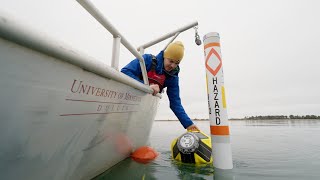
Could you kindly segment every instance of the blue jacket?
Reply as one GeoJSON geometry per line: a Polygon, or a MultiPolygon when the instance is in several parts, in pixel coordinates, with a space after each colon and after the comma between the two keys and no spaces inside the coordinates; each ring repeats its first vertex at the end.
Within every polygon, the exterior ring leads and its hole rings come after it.
{"type": "MultiPolygon", "coordinates": [[[[166,74],[166,78],[165,80],[164,87],[167,87],[167,93],[170,103],[170,107],[171,109],[177,117],[184,128],[186,128],[191,125],[193,124],[192,120],[189,118],[184,109],[181,103],[181,101],[179,93],[179,79],[178,75],[179,71],[179,67],[178,67],[176,72],[172,74],[166,74]]],[[[121,72],[133,78],[142,83],[144,83],[143,82],[142,78],[141,80],[142,74],[138,58],[133,60],[127,65],[123,68],[122,67],[121,72]]],[[[162,51],[156,56],[157,60],[157,65],[156,70],[157,74],[164,74],[164,64],[163,51],[162,51]]],[[[143,57],[145,61],[147,72],[150,71],[152,64],[152,55],[150,54],[144,54],[143,57]]]]}

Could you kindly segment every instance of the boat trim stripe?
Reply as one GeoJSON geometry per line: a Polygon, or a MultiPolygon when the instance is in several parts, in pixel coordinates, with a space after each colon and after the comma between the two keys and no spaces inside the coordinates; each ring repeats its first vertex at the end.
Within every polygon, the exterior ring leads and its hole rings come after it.
{"type": "Polygon", "coordinates": [[[64,99],[67,101],[73,101],[86,102],[90,102],[103,103],[118,104],[133,105],[140,105],[138,104],[123,103],[118,103],[112,102],[98,101],[88,100],[74,99],[64,99]]]}
{"type": "Polygon", "coordinates": [[[120,113],[124,113],[135,112],[139,112],[137,111],[128,111],[124,112],[113,112],[99,113],[85,113],[71,114],[62,114],[59,116],[70,116],[85,115],[90,115],[105,114],[120,113]]]}

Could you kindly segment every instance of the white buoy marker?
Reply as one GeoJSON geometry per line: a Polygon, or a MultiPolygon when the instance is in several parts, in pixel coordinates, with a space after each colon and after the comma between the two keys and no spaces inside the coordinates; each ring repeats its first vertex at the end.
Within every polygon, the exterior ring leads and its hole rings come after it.
{"type": "Polygon", "coordinates": [[[220,39],[219,34],[215,32],[212,32],[205,35],[203,39],[204,45],[205,63],[207,84],[208,102],[210,125],[211,138],[212,144],[212,148],[213,164],[215,168],[224,169],[233,169],[232,154],[230,140],[229,124],[228,120],[226,102],[224,84],[223,70],[222,63],[220,45],[220,39]]]}

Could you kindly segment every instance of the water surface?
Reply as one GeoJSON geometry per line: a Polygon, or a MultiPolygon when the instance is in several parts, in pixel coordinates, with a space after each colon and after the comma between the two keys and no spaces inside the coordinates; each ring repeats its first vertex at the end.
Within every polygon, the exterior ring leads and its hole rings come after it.
{"type": "MultiPolygon", "coordinates": [[[[302,180],[320,180],[320,120],[232,120],[230,124],[231,138],[234,169],[231,171],[223,171],[215,169],[210,165],[197,166],[192,164],[184,164],[171,160],[170,153],[170,147],[172,140],[185,132],[181,125],[178,121],[155,121],[150,137],[150,145],[160,153],[159,157],[153,162],[146,164],[142,164],[135,162],[129,158],[123,161],[107,171],[95,179],[205,179],[228,180],[302,180]]],[[[209,134],[209,121],[196,121],[196,123],[202,131],[209,134]]]]}

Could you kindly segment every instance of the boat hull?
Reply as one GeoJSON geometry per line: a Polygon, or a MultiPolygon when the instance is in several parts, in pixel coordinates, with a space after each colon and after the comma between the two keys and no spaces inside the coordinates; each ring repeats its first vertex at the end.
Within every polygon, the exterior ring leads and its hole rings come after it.
{"type": "Polygon", "coordinates": [[[35,50],[20,45],[0,37],[0,52],[1,56],[0,63],[0,116],[0,179],[90,179],[106,170],[128,156],[132,149],[147,144],[153,121],[157,110],[159,98],[148,93],[108,77],[102,76],[63,60],[35,50]]]}

